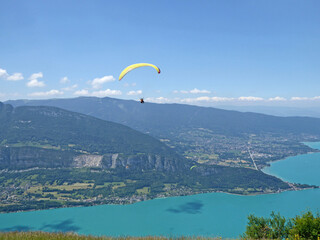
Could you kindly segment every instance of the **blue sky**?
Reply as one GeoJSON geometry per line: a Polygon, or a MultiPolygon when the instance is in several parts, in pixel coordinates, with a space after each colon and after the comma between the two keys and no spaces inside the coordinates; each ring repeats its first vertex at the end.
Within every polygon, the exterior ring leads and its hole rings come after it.
{"type": "Polygon", "coordinates": [[[249,0],[203,1],[196,0],[140,1],[122,0],[94,1],[33,1],[0,0],[0,100],[16,99],[59,98],[75,97],[84,95],[102,97],[106,96],[127,99],[136,99],[142,97],[155,102],[177,102],[204,105],[252,104],[297,106],[320,105],[320,1],[316,0],[249,0]],[[121,82],[117,80],[121,70],[131,63],[148,62],[158,65],[162,71],[159,76],[153,68],[138,69],[129,73],[121,82]]]}

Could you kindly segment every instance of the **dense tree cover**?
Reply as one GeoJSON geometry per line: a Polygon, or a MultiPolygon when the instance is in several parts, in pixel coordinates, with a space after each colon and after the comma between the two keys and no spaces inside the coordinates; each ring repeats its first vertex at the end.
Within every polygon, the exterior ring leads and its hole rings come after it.
{"type": "MultiPolygon", "coordinates": [[[[129,179],[134,181],[123,188],[131,191],[132,188],[137,189],[145,187],[151,187],[155,192],[159,185],[163,187],[165,183],[177,184],[181,186],[186,186],[192,189],[201,190],[212,189],[226,191],[236,188],[243,188],[243,191],[252,187],[252,192],[262,192],[267,189],[280,190],[289,188],[288,184],[273,176],[267,175],[262,172],[249,169],[233,168],[216,166],[209,169],[205,168],[195,171],[191,171],[183,173],[165,173],[152,170],[148,171],[130,171],[123,169],[108,171],[99,171],[88,169],[66,169],[36,170],[21,172],[3,172],[0,180],[0,184],[5,184],[10,179],[15,179],[16,183],[25,181],[29,181],[34,184],[39,184],[44,186],[47,184],[51,185],[53,184],[62,185],[66,183],[71,184],[79,182],[89,182],[99,186],[109,182],[119,182],[129,179]],[[247,179],[254,179],[252,182],[247,179]]],[[[159,192],[163,191],[162,187],[159,192]]],[[[240,193],[244,193],[242,190],[240,193]]]]}
{"type": "Polygon", "coordinates": [[[152,137],[141,133],[120,124],[109,122],[92,117],[52,107],[20,107],[14,108],[10,105],[0,104],[0,144],[7,145],[20,143],[21,145],[31,143],[42,145],[47,145],[61,149],[69,149],[101,154],[112,153],[122,153],[129,154],[146,153],[159,154],[168,156],[179,157],[175,152],[159,141],[152,137]]]}
{"type": "Polygon", "coordinates": [[[186,195],[214,191],[221,191],[242,194],[251,194],[282,190],[289,188],[287,184],[276,178],[254,170],[216,166],[212,166],[209,168],[199,167],[183,172],[160,172],[155,170],[143,171],[133,171],[123,168],[108,170],[101,170],[86,168],[54,169],[37,169],[25,171],[20,171],[2,172],[0,179],[0,192],[6,193],[0,197],[5,205],[0,208],[2,212],[35,209],[42,209],[52,207],[73,206],[77,200],[77,204],[81,205],[111,203],[129,203],[131,198],[135,201],[137,195],[141,197],[138,199],[150,199],[161,196],[186,195]],[[36,206],[36,200],[46,198],[46,205],[39,201],[40,206],[36,206]],[[252,178],[255,181],[248,181],[252,178]],[[14,196],[12,201],[10,196],[14,196]]]}
{"type": "Polygon", "coordinates": [[[270,218],[259,217],[252,215],[248,215],[248,223],[245,232],[242,237],[246,239],[305,239],[312,239],[316,240],[320,238],[320,215],[318,212],[315,216],[311,211],[307,211],[300,216],[299,215],[291,219],[287,219],[281,216],[280,213],[277,214],[273,212],[271,213],[270,218]]]}
{"type": "Polygon", "coordinates": [[[187,181],[200,181],[203,186],[210,188],[226,189],[241,188],[246,189],[251,188],[255,189],[254,192],[258,189],[262,189],[261,190],[269,188],[274,190],[283,189],[287,189],[289,188],[288,184],[275,177],[266,174],[261,171],[257,171],[252,169],[227,167],[213,165],[211,166],[200,166],[187,173],[189,176],[187,181]]]}
{"type": "Polygon", "coordinates": [[[122,124],[160,139],[167,145],[173,148],[175,152],[192,160],[204,162],[208,164],[221,164],[236,167],[255,167],[248,152],[248,143],[251,142],[251,150],[255,155],[256,165],[260,169],[268,164],[268,162],[310,152],[317,151],[300,142],[315,141],[320,139],[320,120],[316,118],[296,117],[278,117],[252,113],[245,113],[220,109],[179,104],[156,104],[152,103],[140,104],[135,101],[108,98],[80,97],[72,99],[26,100],[7,101],[15,106],[27,105],[32,106],[53,106],[93,116],[102,119],[122,124]]]}
{"type": "Polygon", "coordinates": [[[320,237],[320,213],[318,212],[315,217],[312,212],[308,211],[301,216],[297,216],[294,218],[292,220],[293,227],[291,228],[289,233],[291,237],[299,236],[300,238],[307,239],[319,239],[320,237]]]}

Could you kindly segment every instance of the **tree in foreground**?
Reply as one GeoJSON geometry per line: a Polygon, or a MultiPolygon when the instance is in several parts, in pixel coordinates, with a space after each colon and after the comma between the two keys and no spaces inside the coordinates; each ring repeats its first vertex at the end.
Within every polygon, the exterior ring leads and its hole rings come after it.
{"type": "Polygon", "coordinates": [[[251,215],[248,216],[248,221],[249,221],[244,234],[242,237],[246,239],[248,238],[251,239],[279,239],[288,238],[289,232],[289,230],[291,226],[291,222],[286,220],[285,218],[280,216],[280,214],[275,214],[273,211],[270,216],[270,218],[258,217],[251,215]]]}
{"type": "Polygon", "coordinates": [[[280,213],[276,214],[273,212],[271,213],[270,218],[258,217],[251,215],[248,216],[248,224],[245,232],[242,236],[242,238],[247,239],[311,239],[320,240],[320,216],[319,212],[315,217],[312,212],[308,211],[301,216],[297,216],[294,218],[288,220],[280,215],[280,213]]]}
{"type": "Polygon", "coordinates": [[[296,216],[296,217],[292,219],[293,225],[291,229],[290,230],[290,238],[308,239],[320,239],[320,216],[319,212],[314,217],[313,212],[309,211],[300,216],[296,216]]]}

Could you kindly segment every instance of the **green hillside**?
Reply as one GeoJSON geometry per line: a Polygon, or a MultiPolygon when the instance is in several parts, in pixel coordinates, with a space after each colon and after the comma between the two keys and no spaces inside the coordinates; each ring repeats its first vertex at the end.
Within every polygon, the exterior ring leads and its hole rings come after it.
{"type": "Polygon", "coordinates": [[[159,139],[178,153],[191,160],[204,164],[216,164],[224,166],[252,168],[260,169],[266,166],[269,162],[300,154],[317,151],[303,144],[302,142],[320,140],[320,119],[305,117],[277,117],[263,114],[238,112],[208,107],[202,107],[179,104],[160,104],[150,103],[140,104],[135,101],[110,98],[80,97],[71,99],[25,100],[8,101],[16,106],[25,105],[43,105],[60,107],[69,110],[86,114],[110,121],[120,123],[142,132],[146,133],[159,139]],[[252,158],[256,161],[254,165],[252,158]],[[249,150],[252,154],[250,157],[249,150]]]}
{"type": "Polygon", "coordinates": [[[135,101],[116,99],[111,98],[79,97],[80,98],[68,99],[30,100],[23,100],[9,101],[7,102],[16,106],[27,105],[41,106],[41,105],[61,107],[61,108],[81,113],[91,115],[103,119],[123,124],[143,132],[150,132],[153,136],[164,137],[169,136],[171,132],[181,130],[185,128],[207,128],[219,134],[234,136],[241,134],[277,133],[278,134],[297,134],[295,135],[305,134],[320,135],[320,119],[308,117],[279,117],[262,114],[248,112],[246,113],[209,107],[201,107],[182,104],[159,104],[151,103],[139,104],[135,101]]]}
{"type": "MultiPolygon", "coordinates": [[[[0,103],[0,169],[3,170],[0,176],[0,212],[8,212],[22,210],[44,209],[56,207],[77,206],[85,206],[110,203],[125,204],[148,199],[167,196],[176,196],[218,191],[241,194],[256,194],[276,192],[290,189],[289,185],[277,178],[253,169],[225,166],[200,164],[191,170],[190,168],[195,162],[176,153],[173,149],[151,136],[141,133],[122,125],[54,107],[36,106],[24,106],[15,108],[10,105],[0,103]]],[[[296,185],[297,188],[309,187],[296,185]]]]}
{"type": "Polygon", "coordinates": [[[48,148],[65,150],[69,149],[85,151],[89,153],[105,154],[110,153],[121,153],[128,154],[147,153],[169,155],[174,155],[174,152],[156,139],[125,126],[111,122],[104,121],[96,118],[52,107],[18,107],[14,108],[10,105],[0,103],[0,139],[1,145],[20,146],[27,145],[32,143],[44,146],[48,146],[48,148]]]}

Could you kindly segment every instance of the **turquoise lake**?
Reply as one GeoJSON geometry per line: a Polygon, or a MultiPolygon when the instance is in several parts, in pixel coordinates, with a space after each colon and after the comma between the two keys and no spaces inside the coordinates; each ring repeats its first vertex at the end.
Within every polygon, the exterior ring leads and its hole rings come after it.
{"type": "MultiPolygon", "coordinates": [[[[280,212],[283,216],[292,217],[306,210],[320,211],[320,189],[310,189],[301,191],[290,191],[277,194],[250,196],[241,196],[222,193],[212,193],[181,197],[175,197],[151,200],[130,205],[106,205],[87,207],[68,208],[18,213],[0,214],[0,231],[22,230],[21,231],[31,230],[54,231],[72,231],[82,234],[117,236],[129,235],[133,236],[156,235],[174,236],[189,235],[216,236],[236,238],[245,231],[248,214],[254,214],[260,216],[268,216],[273,211],[280,212]]],[[[284,160],[272,163],[271,167],[264,169],[267,173],[275,175],[287,181],[320,185],[320,153],[313,153],[288,158],[284,160]]],[[[311,147],[320,149],[320,143],[306,143],[311,147]]]]}

